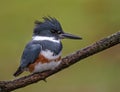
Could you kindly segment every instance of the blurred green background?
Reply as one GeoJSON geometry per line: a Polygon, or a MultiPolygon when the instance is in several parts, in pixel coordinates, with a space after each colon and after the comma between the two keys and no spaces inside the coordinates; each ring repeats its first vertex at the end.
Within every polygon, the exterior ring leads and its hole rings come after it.
{"type": "MultiPolygon", "coordinates": [[[[63,53],[63,57],[68,54],[73,52],[109,35],[120,30],[120,0],[0,0],[0,63],[1,61],[0,68],[0,80],[11,80],[16,79],[12,75],[16,70],[19,64],[20,58],[25,45],[31,38],[32,33],[34,26],[34,20],[41,20],[43,16],[52,16],[57,18],[61,23],[64,31],[75,34],[80,35],[84,39],[80,41],[68,40],[62,40],[64,46],[63,53]]],[[[46,83],[42,81],[31,85],[21,89],[16,90],[13,92],[120,92],[120,46],[118,45],[85,59],[78,63],[52,76],[47,79],[48,82],[46,83]]],[[[20,77],[28,74],[30,73],[24,73],[20,77]]]]}

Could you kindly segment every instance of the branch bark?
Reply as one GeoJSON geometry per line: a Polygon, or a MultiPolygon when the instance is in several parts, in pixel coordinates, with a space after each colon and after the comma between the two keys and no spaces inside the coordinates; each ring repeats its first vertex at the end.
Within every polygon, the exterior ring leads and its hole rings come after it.
{"type": "Polygon", "coordinates": [[[120,43],[120,32],[116,32],[118,33],[112,34],[112,35],[105,38],[92,44],[92,45],[86,47],[71,54],[63,58],[62,57],[62,62],[55,70],[43,72],[44,73],[39,73],[26,76],[22,77],[21,78],[10,81],[0,81],[0,92],[9,92],[17,89],[20,88],[30,85],[30,84],[35,83],[41,80],[45,80],[48,77],[68,67],[74,64],[75,63],[79,62],[79,61],[92,55],[104,50],[109,48],[115,45],[120,43]]]}

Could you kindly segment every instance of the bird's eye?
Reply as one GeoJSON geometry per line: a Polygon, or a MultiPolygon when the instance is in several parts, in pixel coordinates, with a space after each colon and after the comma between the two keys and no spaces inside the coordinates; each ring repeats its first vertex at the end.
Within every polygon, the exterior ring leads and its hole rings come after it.
{"type": "Polygon", "coordinates": [[[58,34],[61,34],[61,31],[57,31],[58,34]]]}
{"type": "Polygon", "coordinates": [[[55,30],[51,30],[51,33],[56,33],[56,31],[55,30]]]}

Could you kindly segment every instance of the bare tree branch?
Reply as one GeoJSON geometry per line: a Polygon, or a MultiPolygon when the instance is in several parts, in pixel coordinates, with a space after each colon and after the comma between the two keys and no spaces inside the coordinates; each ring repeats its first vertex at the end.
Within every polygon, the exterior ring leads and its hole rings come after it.
{"type": "Polygon", "coordinates": [[[27,86],[30,84],[35,83],[41,80],[45,80],[48,77],[68,67],[73,64],[78,62],[79,61],[92,55],[104,50],[113,46],[120,43],[120,32],[116,32],[118,33],[112,34],[112,35],[101,40],[96,42],[93,44],[89,46],[75,52],[74,53],[67,56],[63,58],[62,57],[62,62],[56,69],[52,71],[48,71],[41,73],[29,75],[21,78],[10,81],[0,81],[0,92],[9,92],[14,90],[20,88],[27,86]]]}

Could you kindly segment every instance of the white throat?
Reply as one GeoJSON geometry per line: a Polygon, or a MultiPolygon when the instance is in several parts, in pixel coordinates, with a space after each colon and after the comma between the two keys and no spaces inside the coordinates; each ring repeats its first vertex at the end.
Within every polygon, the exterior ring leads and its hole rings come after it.
{"type": "Polygon", "coordinates": [[[32,39],[36,41],[42,41],[47,40],[53,42],[60,43],[60,40],[59,39],[57,40],[53,37],[39,36],[33,36],[32,39]]]}

